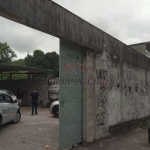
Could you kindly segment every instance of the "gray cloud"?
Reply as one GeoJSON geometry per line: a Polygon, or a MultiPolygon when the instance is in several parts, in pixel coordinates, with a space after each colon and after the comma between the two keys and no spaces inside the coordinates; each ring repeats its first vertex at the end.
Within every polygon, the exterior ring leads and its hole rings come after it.
{"type": "Polygon", "coordinates": [[[127,44],[129,44],[139,42],[148,41],[150,40],[150,36],[149,21],[150,11],[149,7],[150,5],[150,1],[148,0],[131,0],[112,0],[114,1],[108,0],[92,0],[94,1],[86,0],[70,0],[72,1],[64,0],[53,0],[57,3],[68,9],[74,13],[80,16],[87,21],[111,35],[127,44]]]}
{"type": "MultiPolygon", "coordinates": [[[[92,24],[106,32],[111,35],[127,44],[142,42],[150,40],[150,33],[149,22],[150,10],[149,8],[150,4],[149,0],[121,0],[92,0],[94,1],[86,0],[52,0],[61,5],[92,24]]],[[[40,49],[46,52],[54,51],[59,52],[59,39],[49,35],[27,27],[11,21],[0,17],[0,30],[1,28],[0,37],[0,42],[8,42],[12,49],[15,50],[19,57],[19,58],[23,58],[28,53],[32,53],[36,49],[40,49]]]]}
{"type": "Polygon", "coordinates": [[[57,51],[55,52],[59,53],[59,39],[52,36],[41,32],[30,28],[15,22],[8,20],[4,18],[0,17],[0,30],[1,28],[0,37],[0,42],[7,42],[13,50],[15,50],[19,58],[23,58],[28,54],[26,53],[31,53],[36,49],[40,49],[46,52],[57,51]]]}

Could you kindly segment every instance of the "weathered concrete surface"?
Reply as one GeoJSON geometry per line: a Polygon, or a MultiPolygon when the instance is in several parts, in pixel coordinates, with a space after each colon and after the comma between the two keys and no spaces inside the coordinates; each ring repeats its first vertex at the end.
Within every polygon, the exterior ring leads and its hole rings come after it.
{"type": "Polygon", "coordinates": [[[58,148],[58,119],[53,118],[51,114],[50,116],[49,109],[38,109],[38,115],[34,116],[31,116],[31,108],[23,108],[22,111],[22,117],[21,121],[17,124],[11,124],[3,125],[0,130],[0,150],[34,150],[32,149],[40,150],[44,150],[46,145],[49,145],[49,149],[52,150],[57,150],[58,148]]]}
{"type": "Polygon", "coordinates": [[[150,143],[149,145],[148,140],[147,129],[138,129],[134,131],[129,134],[124,135],[119,137],[107,140],[102,142],[98,141],[95,143],[90,144],[92,145],[88,145],[74,150],[149,150],[150,148],[150,143]]]}
{"type": "MultiPolygon", "coordinates": [[[[128,57],[131,58],[131,63],[127,63],[123,58],[125,58],[122,51],[119,58],[118,55],[114,55],[105,50],[107,49],[103,47],[103,52],[102,54],[95,51],[87,50],[84,54],[84,60],[83,64],[91,69],[84,73],[84,79],[88,85],[84,85],[83,99],[84,105],[84,109],[83,114],[84,118],[83,131],[83,139],[87,142],[91,142],[104,137],[111,135],[114,131],[110,133],[110,128],[114,127],[114,129],[118,130],[120,125],[126,126],[133,129],[133,126],[129,126],[131,121],[139,121],[143,118],[148,118],[150,114],[150,100],[149,102],[150,96],[150,73],[146,66],[144,68],[135,63],[136,61],[131,56],[129,52],[128,57]],[[129,122],[125,124],[125,122],[129,122]]],[[[119,129],[127,130],[129,130],[124,127],[119,129]]],[[[142,65],[142,59],[141,62],[142,65]]]]}
{"type": "Polygon", "coordinates": [[[150,79],[149,81],[150,75],[149,71],[150,69],[150,59],[136,51],[97,28],[75,15],[53,2],[48,0],[0,0],[0,15],[25,25],[44,32],[77,44],[84,47],[85,55],[85,59],[83,65],[92,67],[90,71],[84,75],[84,79],[90,80],[88,79],[99,80],[98,84],[90,83],[91,87],[84,86],[83,99],[83,105],[84,109],[83,113],[83,135],[84,141],[90,142],[109,135],[109,128],[111,127],[128,121],[140,119],[150,115],[150,79]]]}
{"type": "Polygon", "coordinates": [[[88,48],[102,52],[103,48],[103,45],[106,44],[107,46],[107,52],[111,54],[116,55],[120,58],[120,54],[122,51],[123,60],[129,63],[131,63],[139,66],[144,67],[150,68],[150,59],[149,59],[145,56],[134,50],[123,43],[116,39],[99,29],[87,22],[70,12],[64,8],[55,3],[50,0],[14,0],[0,0],[0,15],[7,18],[15,21],[30,27],[41,31],[55,36],[61,38],[65,39],[71,42],[73,42],[88,48]]]}

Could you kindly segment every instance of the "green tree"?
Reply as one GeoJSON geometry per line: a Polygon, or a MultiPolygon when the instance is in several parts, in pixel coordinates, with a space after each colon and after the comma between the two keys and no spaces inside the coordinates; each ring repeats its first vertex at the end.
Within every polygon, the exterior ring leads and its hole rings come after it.
{"type": "Polygon", "coordinates": [[[10,61],[14,60],[12,59],[18,56],[15,54],[15,53],[10,47],[7,43],[0,43],[0,62],[3,63],[8,64],[12,62],[10,61]]]}
{"type": "Polygon", "coordinates": [[[45,54],[44,53],[43,51],[39,50],[35,50],[33,54],[33,56],[29,55],[29,54],[25,57],[25,61],[24,61],[26,66],[35,67],[46,69],[49,69],[54,70],[53,75],[56,77],[60,76],[59,75],[59,55],[55,52],[49,52],[45,54]]]}
{"type": "Polygon", "coordinates": [[[28,54],[25,58],[24,61],[25,65],[29,67],[33,67],[34,66],[33,61],[33,56],[32,56],[28,54]]]}
{"type": "Polygon", "coordinates": [[[35,50],[33,54],[33,63],[34,67],[43,68],[43,65],[42,65],[45,60],[44,52],[40,50],[35,50]]]}
{"type": "Polygon", "coordinates": [[[49,68],[44,68],[46,69],[50,69],[54,70],[54,75],[55,77],[59,77],[59,55],[55,52],[49,52],[45,54],[45,58],[48,62],[49,68]]]}
{"type": "MultiPolygon", "coordinates": [[[[27,79],[28,75],[26,74],[21,74],[17,73],[19,74],[13,74],[13,78],[14,80],[17,79],[17,80],[20,79],[27,79]]],[[[21,59],[13,61],[12,62],[11,64],[18,66],[25,66],[25,64],[24,59],[21,59]]]]}
{"type": "Polygon", "coordinates": [[[13,61],[12,62],[13,65],[21,66],[25,66],[25,64],[24,59],[21,59],[13,61]]]}

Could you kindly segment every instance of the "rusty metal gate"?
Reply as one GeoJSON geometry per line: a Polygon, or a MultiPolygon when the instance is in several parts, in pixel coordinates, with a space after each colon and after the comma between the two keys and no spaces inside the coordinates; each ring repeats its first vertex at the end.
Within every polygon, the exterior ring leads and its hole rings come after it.
{"type": "Polygon", "coordinates": [[[59,141],[59,149],[68,148],[70,148],[78,143],[82,142],[82,132],[83,134],[82,127],[82,85],[81,81],[82,77],[82,49],[79,47],[71,43],[67,42],[63,40],[60,40],[60,67],[59,71],[60,85],[60,91],[59,96],[60,100],[59,117],[60,117],[59,122],[60,129],[59,134],[60,132],[59,141]]]}

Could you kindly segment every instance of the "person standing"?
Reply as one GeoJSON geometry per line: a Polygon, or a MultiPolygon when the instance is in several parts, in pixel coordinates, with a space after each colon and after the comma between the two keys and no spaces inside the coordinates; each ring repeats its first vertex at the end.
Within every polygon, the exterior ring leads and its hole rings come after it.
{"type": "Polygon", "coordinates": [[[22,105],[23,96],[25,95],[25,92],[23,91],[19,88],[18,87],[17,94],[17,98],[20,109],[21,109],[22,105]]]}
{"type": "Polygon", "coordinates": [[[20,88],[17,89],[17,95],[16,93],[17,97],[17,102],[19,98],[19,96],[20,88]]]}
{"type": "Polygon", "coordinates": [[[39,95],[37,91],[36,93],[36,90],[32,90],[34,91],[30,94],[31,98],[32,110],[32,114],[31,114],[33,117],[34,111],[35,109],[35,115],[37,115],[37,111],[38,99],[39,95]]]}

